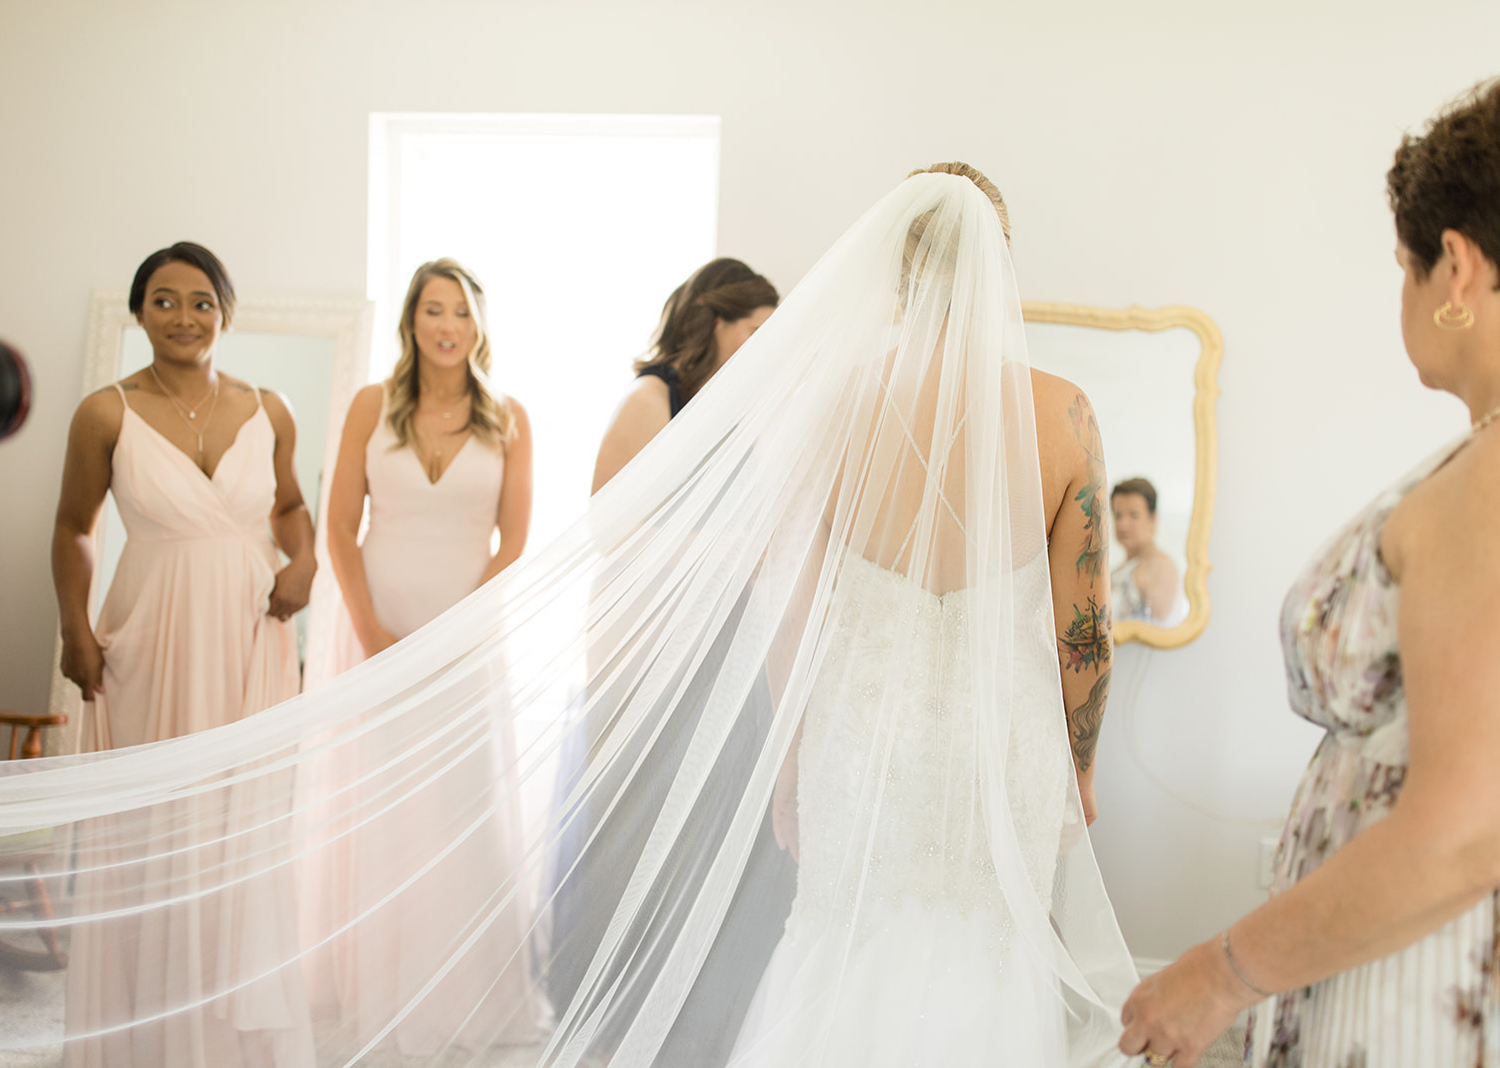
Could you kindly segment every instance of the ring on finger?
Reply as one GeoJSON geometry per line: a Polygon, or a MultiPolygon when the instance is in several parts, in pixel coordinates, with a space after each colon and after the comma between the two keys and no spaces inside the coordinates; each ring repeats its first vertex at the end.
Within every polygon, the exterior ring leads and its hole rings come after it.
{"type": "Polygon", "coordinates": [[[1146,1064],[1155,1068],[1160,1068],[1169,1064],[1172,1055],[1155,1053],[1147,1049],[1144,1054],[1146,1064]]]}

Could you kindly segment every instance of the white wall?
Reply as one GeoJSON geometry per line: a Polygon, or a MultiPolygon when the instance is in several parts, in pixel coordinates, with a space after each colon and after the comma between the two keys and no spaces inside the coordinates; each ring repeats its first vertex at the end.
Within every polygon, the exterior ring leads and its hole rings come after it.
{"type": "MultiPolygon", "coordinates": [[[[1212,623],[1195,646],[1151,658],[1135,709],[1105,723],[1096,843],[1133,948],[1148,958],[1172,955],[1255,902],[1256,840],[1281,815],[1316,736],[1286,712],[1276,629],[1278,601],[1297,568],[1342,519],[1463,422],[1456,402],[1424,395],[1402,357],[1383,174],[1399,135],[1451,94],[1499,67],[1500,5],[1451,3],[1430,14],[1409,3],[1261,3],[1219,15],[1207,4],[1081,0],[1071,4],[776,0],[753,4],[621,0],[205,3],[0,0],[0,332],[35,361],[37,408],[25,432],[0,447],[0,706],[44,707],[55,616],[46,559],[68,418],[77,398],[88,291],[124,287],[142,255],[180,237],[206,242],[227,261],[242,292],[361,293],[365,286],[366,115],[372,110],[710,113],[724,116],[721,251],[743,257],[787,288],[852,219],[914,166],[957,157],[976,163],[999,183],[1011,204],[1024,296],[1113,306],[1191,303],[1215,317],[1226,338],[1212,623]],[[1155,781],[1126,752],[1126,724],[1155,781]]],[[[1122,675],[1142,667],[1133,649],[1121,658],[1122,675]]]]}

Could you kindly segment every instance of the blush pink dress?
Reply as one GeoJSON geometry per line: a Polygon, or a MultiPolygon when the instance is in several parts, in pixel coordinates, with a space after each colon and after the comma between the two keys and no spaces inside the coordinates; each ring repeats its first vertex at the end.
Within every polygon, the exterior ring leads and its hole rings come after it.
{"type": "MultiPolygon", "coordinates": [[[[469,1049],[532,1043],[544,1036],[551,1012],[531,977],[529,961],[530,900],[519,892],[477,936],[471,923],[497,907],[497,895],[522,866],[520,816],[501,770],[515,763],[513,731],[502,719],[506,701],[503,677],[477,685],[471,699],[483,718],[471,712],[463,729],[490,736],[467,754],[420,756],[413,751],[427,739],[415,736],[393,748],[443,766],[393,809],[375,816],[361,815],[391,782],[368,780],[331,822],[349,833],[311,853],[308,898],[304,905],[304,931],[310,935],[348,928],[310,961],[308,971],[319,1010],[333,1009],[363,1044],[409,1006],[411,1011],[380,1041],[406,1055],[431,1057],[450,1046],[469,1049]],[[453,968],[424,996],[421,990],[449,963],[453,968]],[[405,888],[400,885],[423,868],[426,872],[405,888]],[[438,853],[461,837],[459,844],[439,860],[438,853]]],[[[505,466],[504,453],[470,435],[435,483],[412,447],[399,447],[384,410],[364,452],[370,515],[360,551],[376,619],[400,640],[475,592],[490,560],[505,466]]],[[[345,612],[341,611],[330,640],[332,675],[366,659],[345,612]]],[[[352,769],[383,765],[393,744],[383,738],[384,754],[351,753],[324,767],[335,782],[317,786],[321,795],[352,769]]]]}
{"type": "MultiPolygon", "coordinates": [[[[248,1068],[312,1065],[314,1052],[305,990],[297,968],[266,969],[296,951],[295,891],[286,869],[233,883],[237,852],[266,847],[238,824],[290,799],[290,783],[262,779],[238,793],[223,791],[79,825],[80,875],[75,892],[81,916],[187,895],[183,905],[77,926],[72,936],[66,1010],[66,1060],[70,1068],[145,1068],[158,1065],[248,1068]],[[142,868],[125,844],[142,833],[154,838],[158,859],[142,868]],[[110,1032],[112,1026],[140,1020],[160,1010],[173,1010],[161,1020],[110,1032]],[[191,897],[227,874],[232,878],[224,891],[191,897]],[[169,835],[178,849],[169,855],[159,847],[169,835]],[[182,1004],[202,999],[201,1006],[180,1011],[182,1004]]],[[[128,537],[95,629],[105,657],[103,694],[85,709],[84,738],[96,751],[155,742],[235,722],[297,694],[299,671],[293,627],[266,615],[279,560],[268,526],[277,488],[273,463],[275,432],[262,405],[243,425],[211,477],[135,412],[120,389],[124,413],[112,460],[111,485],[128,537]]]]}

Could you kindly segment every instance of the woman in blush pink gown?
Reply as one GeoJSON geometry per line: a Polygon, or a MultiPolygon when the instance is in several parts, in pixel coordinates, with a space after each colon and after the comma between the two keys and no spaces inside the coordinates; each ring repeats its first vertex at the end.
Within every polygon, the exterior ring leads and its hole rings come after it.
{"type": "MultiPolygon", "coordinates": [[[[293,470],[294,422],[283,399],[214,370],[214,345],[233,314],[234,293],[223,265],[202,246],[182,242],[149,256],[136,274],[128,303],[153,344],[153,364],[83,401],[71,429],[52,553],[63,634],[62,671],[83,690],[85,743],[97,751],[154,742],[231,723],[296,695],[300,678],[291,616],[307,602],[313,573],[313,531],[293,470]],[[128,537],[96,625],[89,623],[88,596],[93,574],[92,537],[107,492],[114,493],[128,537]],[[278,545],[292,560],[281,566],[278,545]]],[[[285,868],[235,882],[232,875],[243,850],[266,845],[245,827],[280,804],[262,782],[221,805],[191,799],[127,813],[96,829],[113,844],[95,848],[88,824],[82,825],[76,915],[87,918],[180,896],[177,907],[78,923],[73,929],[66,1015],[69,1066],[294,1066],[314,1063],[310,1024],[300,972],[268,963],[297,946],[293,889],[285,868]],[[174,841],[171,858],[143,866],[129,854],[127,830],[174,841]],[[156,1010],[163,1018],[119,1032],[110,1028],[149,1017],[156,1010]]]]}
{"type": "MultiPolygon", "coordinates": [[[[361,1042],[392,1044],[404,1055],[431,1056],[450,1045],[473,1049],[533,1042],[543,1035],[549,1009],[529,979],[530,967],[511,968],[481,997],[461,995],[487,986],[476,979],[529,952],[530,904],[518,893],[481,933],[461,928],[454,918],[478,916],[521,863],[519,812],[497,769],[515,764],[510,727],[488,718],[475,729],[492,739],[457,755],[390,813],[377,811],[384,780],[367,781],[348,793],[332,820],[343,833],[310,851],[311,887],[303,912],[307,940],[328,944],[309,969],[319,1007],[332,1008],[361,1042]],[[423,873],[404,886],[395,874],[423,873]]],[[[334,674],[378,653],[455,605],[521,556],[531,512],[531,438],[525,410],[512,398],[497,396],[487,386],[492,351],[484,325],[483,292],[473,276],[451,259],[424,264],[413,278],[400,319],[402,355],[390,380],[361,390],[350,407],[330,494],[328,544],[347,612],[330,641],[334,674]],[[367,499],[369,528],[358,539],[367,499]]],[[[476,700],[498,715],[505,681],[496,678],[476,700]]],[[[336,752],[325,762],[324,779],[337,783],[350,761],[336,752]]],[[[357,763],[362,769],[376,766],[368,742],[357,763]]]]}

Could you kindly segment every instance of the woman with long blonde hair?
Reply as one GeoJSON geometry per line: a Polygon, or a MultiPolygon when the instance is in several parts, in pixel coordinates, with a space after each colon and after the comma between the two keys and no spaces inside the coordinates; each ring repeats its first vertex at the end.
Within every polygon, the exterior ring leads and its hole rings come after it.
{"type": "Polygon", "coordinates": [[[358,392],[346,419],[330,495],[328,537],[330,555],[363,657],[374,655],[431,619],[510,565],[524,550],[531,513],[531,437],[525,409],[515,399],[494,393],[488,381],[493,355],[484,320],[484,294],[475,277],[452,259],[438,259],[417,269],[403,304],[399,329],[402,353],[389,380],[358,392]],[[371,522],[362,543],[358,533],[368,499],[371,522]]]}
{"type": "MultiPolygon", "coordinates": [[[[532,504],[531,436],[525,408],[489,383],[493,357],[482,288],[474,275],[452,259],[437,259],[417,269],[402,307],[399,328],[401,354],[391,378],[357,393],[346,420],[329,500],[328,547],[351,625],[331,641],[334,674],[377,654],[446,611],[516,561],[526,544],[532,504]],[[358,537],[368,501],[368,529],[358,537]]],[[[453,762],[421,785],[368,781],[343,847],[329,852],[328,870],[315,876],[308,906],[316,916],[353,920],[376,910],[390,920],[361,926],[361,934],[334,942],[313,985],[323,1007],[334,1006],[363,1039],[371,1037],[436,975],[459,931],[450,918],[456,901],[482,902],[516,864],[518,831],[516,807],[505,798],[497,766],[509,764],[510,733],[499,731],[497,746],[456,747],[442,755],[453,762]],[[459,813],[468,813],[480,828],[447,856],[414,856],[459,813]],[[383,813],[382,792],[396,786],[414,793],[399,815],[383,813]],[[430,865],[427,874],[403,888],[391,873],[430,865]]],[[[499,985],[483,998],[431,997],[384,1037],[405,1055],[433,1054],[456,1035],[470,1047],[532,1040],[547,1010],[525,980],[499,985]]],[[[481,942],[447,981],[454,991],[465,988],[464,970],[485,967],[485,956],[505,960],[521,950],[526,911],[518,900],[486,932],[481,942]]],[[[474,729],[488,729],[494,701],[480,695],[474,705],[474,729]]],[[[410,745],[428,742],[419,730],[410,745]]]]}

